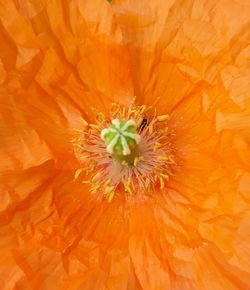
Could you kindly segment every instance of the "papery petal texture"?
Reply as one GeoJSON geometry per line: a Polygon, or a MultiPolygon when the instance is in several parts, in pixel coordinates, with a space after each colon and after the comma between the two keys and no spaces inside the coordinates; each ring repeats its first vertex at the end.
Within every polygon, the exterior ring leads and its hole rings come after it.
{"type": "Polygon", "coordinates": [[[250,40],[250,5],[248,0],[167,0],[145,1],[113,0],[111,4],[103,0],[70,1],[50,0],[0,0],[0,189],[0,289],[5,290],[23,289],[28,290],[195,290],[250,290],[250,82],[249,44],[250,40]],[[160,114],[169,114],[169,127],[175,133],[176,167],[164,190],[157,191],[153,196],[129,202],[120,194],[110,203],[90,194],[88,185],[73,178],[78,164],[71,142],[74,130],[81,127],[81,117],[91,123],[97,110],[108,115],[113,101],[127,107],[136,94],[138,103],[155,107],[160,114]]]}

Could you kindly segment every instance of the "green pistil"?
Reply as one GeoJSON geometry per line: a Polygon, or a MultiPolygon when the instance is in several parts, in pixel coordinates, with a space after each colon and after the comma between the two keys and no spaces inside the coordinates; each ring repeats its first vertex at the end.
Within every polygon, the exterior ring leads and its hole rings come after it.
{"type": "Polygon", "coordinates": [[[125,121],[121,121],[118,119],[113,119],[110,127],[103,129],[101,133],[101,137],[104,141],[106,145],[107,152],[113,155],[117,160],[122,161],[128,161],[128,163],[131,163],[137,155],[138,149],[138,145],[140,141],[140,136],[136,133],[135,122],[132,120],[125,121]],[[131,162],[130,161],[131,158],[131,162]]]}

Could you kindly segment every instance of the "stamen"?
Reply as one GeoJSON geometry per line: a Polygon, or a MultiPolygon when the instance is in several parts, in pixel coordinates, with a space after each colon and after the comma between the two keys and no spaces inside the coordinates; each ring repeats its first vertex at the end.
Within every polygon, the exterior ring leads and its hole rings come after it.
{"type": "Polygon", "coordinates": [[[169,115],[159,115],[161,116],[157,116],[157,120],[161,122],[167,121],[169,119],[169,115]]]}
{"type": "Polygon", "coordinates": [[[139,161],[139,158],[137,157],[135,157],[134,162],[134,166],[136,167],[139,161]]]}
{"type": "Polygon", "coordinates": [[[88,126],[88,122],[83,118],[81,116],[80,119],[82,122],[84,127],[88,126]]]}
{"type": "Polygon", "coordinates": [[[124,166],[128,166],[128,164],[126,160],[123,160],[121,164],[124,166]]]}
{"type": "Polygon", "coordinates": [[[169,157],[167,156],[158,156],[157,159],[160,160],[164,160],[162,161],[166,160],[165,161],[169,160],[169,157]]]}
{"type": "Polygon", "coordinates": [[[161,173],[159,175],[164,178],[164,179],[169,180],[169,175],[161,173]]]}
{"type": "Polygon", "coordinates": [[[92,179],[93,182],[97,181],[101,174],[100,172],[99,172],[95,174],[92,179]]]}
{"type": "Polygon", "coordinates": [[[151,124],[149,127],[149,135],[152,135],[153,133],[153,126],[151,124]]]}
{"type": "Polygon", "coordinates": [[[139,128],[143,120],[143,117],[141,117],[137,120],[136,124],[136,128],[139,128]]]}
{"type": "Polygon", "coordinates": [[[98,126],[94,124],[89,124],[90,128],[99,130],[99,126],[98,126]]]}
{"type": "Polygon", "coordinates": [[[111,202],[115,194],[115,191],[114,190],[110,192],[108,198],[108,202],[111,202]]]}
{"type": "Polygon", "coordinates": [[[83,165],[75,173],[75,179],[82,179],[82,183],[89,184],[90,188],[90,193],[103,196],[110,202],[117,194],[122,193],[128,198],[138,194],[143,194],[151,196],[156,193],[157,187],[161,190],[165,188],[170,177],[173,176],[173,169],[176,164],[174,157],[174,150],[172,138],[173,132],[167,127],[166,123],[169,119],[169,115],[163,115],[157,116],[156,111],[153,107],[138,106],[133,102],[128,108],[122,107],[117,104],[112,104],[111,109],[110,116],[106,116],[94,109],[93,110],[96,114],[96,123],[90,123],[81,117],[83,128],[76,128],[77,135],[72,141],[78,161],[83,165]]]}
{"type": "Polygon", "coordinates": [[[124,187],[125,191],[129,192],[129,194],[132,194],[132,191],[130,187],[131,182],[129,178],[126,182],[123,182],[124,187]]]}
{"type": "Polygon", "coordinates": [[[163,189],[165,185],[164,181],[162,177],[159,177],[160,183],[160,189],[163,189]]]}
{"type": "Polygon", "coordinates": [[[80,168],[76,170],[75,173],[74,178],[77,179],[83,171],[83,170],[84,169],[80,168]]]}

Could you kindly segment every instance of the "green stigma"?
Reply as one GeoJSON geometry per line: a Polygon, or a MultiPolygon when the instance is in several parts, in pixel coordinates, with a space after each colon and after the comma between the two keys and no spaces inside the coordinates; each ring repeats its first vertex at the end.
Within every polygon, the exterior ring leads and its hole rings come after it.
{"type": "Polygon", "coordinates": [[[104,141],[106,145],[107,152],[111,154],[115,157],[120,160],[124,160],[121,156],[128,156],[134,153],[140,141],[140,136],[136,132],[135,124],[134,120],[122,121],[118,119],[114,119],[111,124],[109,128],[106,128],[101,131],[101,137],[104,141]]]}

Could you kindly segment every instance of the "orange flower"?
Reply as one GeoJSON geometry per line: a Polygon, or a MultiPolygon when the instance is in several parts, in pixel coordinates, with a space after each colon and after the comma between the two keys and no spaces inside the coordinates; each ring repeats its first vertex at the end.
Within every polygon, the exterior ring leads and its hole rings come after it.
{"type": "Polygon", "coordinates": [[[1,200],[0,207],[0,269],[1,289],[68,290],[87,289],[106,290],[246,290],[250,288],[250,96],[249,36],[250,9],[249,0],[165,0],[145,1],[113,0],[111,4],[103,0],[74,0],[70,1],[50,0],[0,0],[0,107],[1,140],[0,159],[1,200]],[[117,134],[117,144],[110,144],[110,132],[117,134]],[[119,168],[128,168],[126,175],[113,166],[115,160],[119,168]],[[117,116],[111,109],[114,103],[120,108],[117,116]],[[142,110],[128,113],[131,105],[142,110]],[[90,167],[89,156],[96,163],[90,167]],[[78,172],[87,165],[88,172],[78,172]],[[99,116],[104,116],[105,122],[100,122],[99,116]],[[76,136],[75,129],[81,130],[80,135],[76,136]],[[130,129],[122,127],[127,122],[130,129]],[[93,185],[101,186],[93,191],[93,185]],[[93,184],[97,177],[100,182],[93,184]],[[106,178],[113,172],[112,178],[106,178]],[[79,178],[75,180],[76,171],[79,178]]]}

